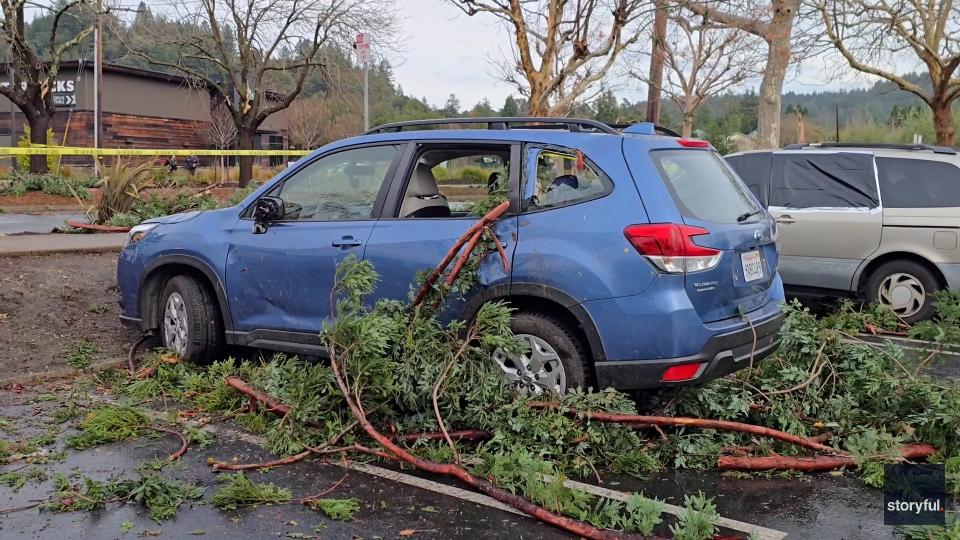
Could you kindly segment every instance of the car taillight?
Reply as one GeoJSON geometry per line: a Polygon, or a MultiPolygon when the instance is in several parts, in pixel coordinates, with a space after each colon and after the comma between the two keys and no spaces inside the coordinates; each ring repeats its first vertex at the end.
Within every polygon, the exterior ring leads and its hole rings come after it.
{"type": "Polygon", "coordinates": [[[709,234],[708,230],[694,226],[678,224],[647,224],[643,225],[630,225],[624,229],[624,236],[638,252],[644,256],[662,272],[674,274],[681,274],[708,270],[716,267],[722,256],[722,251],[700,246],[693,242],[692,237],[709,234]]]}
{"type": "Polygon", "coordinates": [[[689,380],[695,378],[699,373],[703,362],[696,362],[692,363],[688,363],[675,365],[668,368],[664,373],[661,380],[663,382],[677,382],[689,380]]]}
{"type": "Polygon", "coordinates": [[[696,139],[682,138],[675,139],[681,146],[689,148],[709,148],[710,145],[708,141],[696,139]]]}

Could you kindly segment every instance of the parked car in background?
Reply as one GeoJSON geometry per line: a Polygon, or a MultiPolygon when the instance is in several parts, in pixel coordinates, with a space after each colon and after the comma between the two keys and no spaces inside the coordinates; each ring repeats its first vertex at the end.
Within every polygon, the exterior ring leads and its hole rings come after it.
{"type": "Polygon", "coordinates": [[[497,351],[491,358],[509,383],[527,393],[558,392],[588,385],[634,389],[701,382],[733,371],[770,355],[778,346],[783,296],[772,219],[722,159],[706,142],[658,135],[652,123],[629,126],[621,132],[597,121],[572,119],[477,118],[409,122],[386,125],[318,149],[259,188],[236,207],[176,215],[145,222],[131,231],[117,266],[123,319],[160,336],[164,344],[190,362],[217,359],[225,343],[314,355],[326,354],[317,333],[331,316],[329,296],[337,263],[350,254],[371,261],[381,276],[374,298],[407,299],[417,272],[434,266],[478,217],[470,214],[471,206],[495,187],[505,187],[511,210],[493,228],[506,247],[509,271],[493,256],[480,265],[480,286],[453,313],[468,321],[486,301],[503,300],[515,307],[512,328],[527,350],[517,355],[497,351]],[[429,129],[457,123],[474,129],[429,129]]]}
{"type": "Polygon", "coordinates": [[[960,290],[960,157],[954,149],[924,145],[870,145],[825,143],[805,145],[791,145],[781,150],[744,152],[730,155],[725,158],[775,218],[778,225],[781,275],[789,292],[855,296],[868,302],[887,305],[908,324],[934,315],[930,294],[939,289],[960,290]]]}

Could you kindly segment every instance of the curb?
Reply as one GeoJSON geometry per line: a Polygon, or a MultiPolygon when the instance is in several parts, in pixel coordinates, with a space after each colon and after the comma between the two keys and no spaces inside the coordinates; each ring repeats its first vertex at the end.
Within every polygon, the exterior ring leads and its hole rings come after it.
{"type": "Polygon", "coordinates": [[[93,246],[89,247],[69,247],[45,249],[29,249],[5,251],[0,250],[0,258],[9,257],[39,256],[61,254],[86,254],[119,253],[121,250],[121,246],[93,246]]]}
{"type": "Polygon", "coordinates": [[[18,384],[25,385],[36,384],[76,376],[88,371],[98,371],[109,368],[116,367],[120,367],[126,364],[126,359],[118,359],[94,363],[82,370],[72,368],[62,368],[48,371],[28,373],[14,377],[0,379],[0,389],[6,389],[10,386],[18,384]]]}

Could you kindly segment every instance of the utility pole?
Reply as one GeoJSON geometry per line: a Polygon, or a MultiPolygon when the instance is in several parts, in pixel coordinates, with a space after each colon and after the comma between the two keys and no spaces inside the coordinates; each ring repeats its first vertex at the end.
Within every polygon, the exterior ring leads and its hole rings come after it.
{"type": "MultiPolygon", "coordinates": [[[[15,118],[15,106],[12,100],[10,103],[9,117],[10,125],[10,147],[18,146],[17,145],[15,118]]],[[[9,70],[9,83],[11,88],[15,88],[15,71],[13,67],[13,63],[11,62],[9,70]]],[[[16,157],[11,157],[11,170],[17,170],[17,161],[16,157]]]]}
{"type": "Polygon", "coordinates": [[[663,0],[654,0],[655,12],[654,25],[651,46],[651,56],[648,86],[646,122],[660,123],[661,101],[661,93],[664,61],[663,46],[666,39],[667,13],[663,0]]]}

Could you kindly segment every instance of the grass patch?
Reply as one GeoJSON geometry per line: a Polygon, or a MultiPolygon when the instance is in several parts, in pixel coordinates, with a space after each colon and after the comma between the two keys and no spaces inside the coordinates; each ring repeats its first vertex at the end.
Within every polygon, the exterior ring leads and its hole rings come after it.
{"type": "Polygon", "coordinates": [[[138,479],[125,479],[105,481],[98,481],[84,476],[76,486],[66,476],[61,474],[54,478],[56,498],[45,506],[52,511],[92,511],[101,509],[109,502],[135,502],[148,509],[150,518],[158,522],[173,518],[179,506],[185,502],[198,499],[202,496],[204,489],[197,485],[176,480],[167,479],[157,474],[142,474],[138,479]]]}
{"type": "Polygon", "coordinates": [[[68,353],[67,360],[68,365],[78,370],[82,370],[88,368],[98,356],[100,352],[99,347],[92,343],[83,339],[76,341],[68,353]]]}

